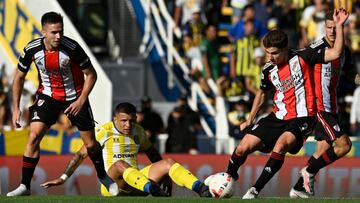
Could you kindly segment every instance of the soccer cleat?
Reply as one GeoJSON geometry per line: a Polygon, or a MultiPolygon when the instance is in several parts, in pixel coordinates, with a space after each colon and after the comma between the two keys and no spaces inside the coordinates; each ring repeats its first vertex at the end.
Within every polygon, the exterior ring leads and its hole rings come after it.
{"type": "Polygon", "coordinates": [[[196,192],[198,193],[200,197],[212,197],[212,196],[209,190],[209,187],[203,183],[201,183],[199,190],[196,192]]]}
{"type": "Polygon", "coordinates": [[[161,188],[157,183],[152,182],[149,189],[149,193],[153,196],[156,197],[169,197],[169,194],[167,193],[163,190],[161,188]]]}
{"type": "Polygon", "coordinates": [[[8,193],[7,192],[7,196],[29,196],[31,194],[29,189],[27,189],[27,188],[24,184],[20,184],[16,189],[8,193]]]}
{"type": "Polygon", "coordinates": [[[255,199],[257,198],[259,193],[258,192],[255,187],[251,187],[245,194],[242,198],[243,199],[255,199]]]}
{"type": "Polygon", "coordinates": [[[309,198],[310,196],[306,191],[302,191],[296,190],[293,188],[292,188],[289,193],[290,198],[309,198]]]}
{"type": "Polygon", "coordinates": [[[315,179],[314,174],[309,173],[306,169],[308,167],[305,167],[301,169],[300,174],[303,178],[304,182],[303,185],[305,190],[310,196],[314,196],[314,185],[315,179]]]}
{"type": "Polygon", "coordinates": [[[117,183],[115,183],[107,174],[106,177],[102,179],[99,179],[101,183],[105,186],[109,193],[113,196],[117,196],[119,193],[119,189],[117,183]]]}

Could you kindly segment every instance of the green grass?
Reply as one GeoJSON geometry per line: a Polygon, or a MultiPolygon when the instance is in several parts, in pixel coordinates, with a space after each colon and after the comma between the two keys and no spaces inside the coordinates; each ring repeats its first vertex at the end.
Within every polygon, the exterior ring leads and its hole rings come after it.
{"type": "Polygon", "coordinates": [[[296,203],[322,203],[335,202],[339,203],[356,202],[360,202],[360,198],[354,199],[350,199],[321,198],[301,199],[279,198],[261,198],[254,200],[242,200],[238,197],[234,197],[229,199],[213,199],[194,197],[175,197],[167,198],[145,197],[111,197],[89,196],[40,196],[18,197],[10,197],[0,196],[0,202],[3,203],[21,202],[26,203],[58,203],[62,202],[81,203],[91,203],[95,202],[108,203],[114,202],[119,203],[123,202],[126,203],[139,203],[143,202],[150,203],[184,203],[182,202],[190,203],[213,202],[239,203],[240,202],[263,203],[289,203],[287,202],[296,203]]]}

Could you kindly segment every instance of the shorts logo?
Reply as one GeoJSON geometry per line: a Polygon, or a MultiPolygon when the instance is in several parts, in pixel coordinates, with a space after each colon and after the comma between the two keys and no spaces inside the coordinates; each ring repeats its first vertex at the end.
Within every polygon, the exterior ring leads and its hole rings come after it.
{"type": "Polygon", "coordinates": [[[251,130],[255,130],[258,126],[258,124],[255,124],[252,128],[251,130]]]}
{"type": "Polygon", "coordinates": [[[41,118],[39,117],[37,112],[35,111],[33,116],[32,119],[32,120],[39,119],[41,118]]]}
{"type": "Polygon", "coordinates": [[[308,124],[306,123],[304,123],[303,126],[300,127],[300,131],[304,131],[308,128],[308,124]]]}
{"type": "Polygon", "coordinates": [[[45,101],[46,100],[40,99],[39,99],[37,103],[38,106],[42,106],[45,101]]]}
{"type": "Polygon", "coordinates": [[[340,131],[340,128],[338,124],[337,124],[333,126],[333,129],[338,132],[340,131]]]}

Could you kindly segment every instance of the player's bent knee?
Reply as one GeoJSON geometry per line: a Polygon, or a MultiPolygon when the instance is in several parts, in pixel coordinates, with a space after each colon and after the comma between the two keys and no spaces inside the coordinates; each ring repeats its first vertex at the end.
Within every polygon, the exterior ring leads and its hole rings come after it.
{"type": "Polygon", "coordinates": [[[169,168],[176,163],[172,158],[167,158],[163,160],[165,161],[165,162],[168,168],[169,168]]]}

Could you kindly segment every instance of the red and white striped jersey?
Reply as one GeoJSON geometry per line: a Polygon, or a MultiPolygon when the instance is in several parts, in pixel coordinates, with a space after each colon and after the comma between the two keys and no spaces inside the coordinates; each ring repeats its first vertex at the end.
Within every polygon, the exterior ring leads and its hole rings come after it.
{"type": "Polygon", "coordinates": [[[324,50],[305,49],[297,52],[291,52],[287,63],[279,65],[275,65],[269,63],[265,65],[262,71],[262,80],[260,88],[263,90],[269,90],[275,87],[275,92],[273,100],[274,104],[274,112],[277,118],[283,120],[287,120],[300,117],[314,116],[317,112],[313,82],[313,65],[316,63],[320,63],[324,61],[324,50]]]}
{"type": "Polygon", "coordinates": [[[38,70],[39,82],[38,92],[46,95],[60,101],[71,101],[79,97],[82,91],[84,83],[84,74],[81,70],[88,68],[92,63],[84,51],[77,42],[67,37],[63,36],[58,50],[54,51],[47,51],[43,42],[44,38],[38,38],[33,40],[25,46],[23,52],[19,58],[18,64],[18,68],[20,71],[27,72],[30,68],[31,63],[34,62],[37,69],[38,70]]]}
{"type": "MultiPolygon", "coordinates": [[[[328,63],[319,63],[314,66],[314,75],[315,89],[316,99],[318,111],[327,112],[335,114],[338,112],[337,101],[337,89],[339,81],[341,70],[348,71],[354,67],[351,59],[349,47],[345,46],[345,48],[340,58],[339,58],[328,63]]],[[[324,38],[319,40],[308,47],[314,49],[319,49],[330,48],[330,46],[324,38]]]]}

